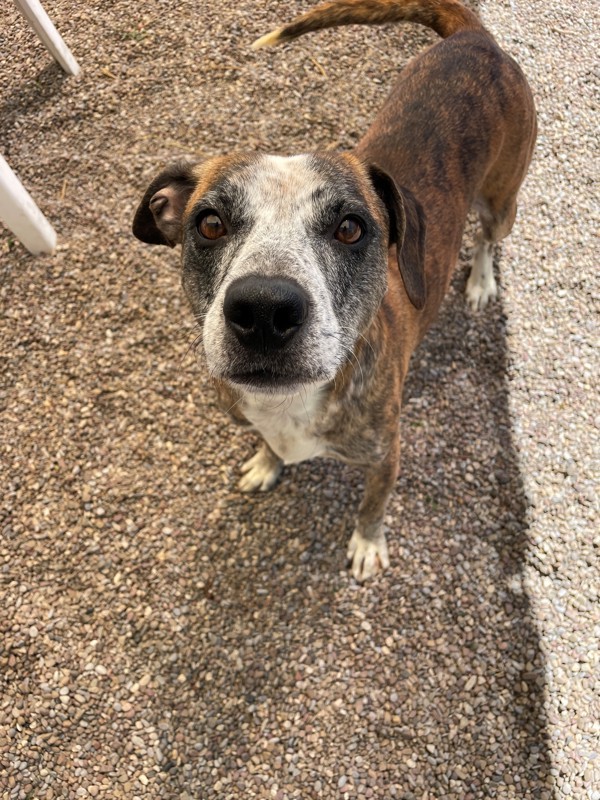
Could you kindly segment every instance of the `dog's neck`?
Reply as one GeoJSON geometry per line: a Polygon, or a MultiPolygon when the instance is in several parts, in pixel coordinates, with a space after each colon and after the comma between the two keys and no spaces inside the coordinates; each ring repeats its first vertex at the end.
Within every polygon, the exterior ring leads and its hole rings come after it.
{"type": "Polygon", "coordinates": [[[243,393],[240,402],[240,409],[246,418],[262,436],[276,454],[286,463],[295,463],[324,454],[326,450],[326,442],[319,433],[319,423],[322,416],[325,387],[316,385],[304,388],[292,395],[267,395],[252,393],[243,393]]]}

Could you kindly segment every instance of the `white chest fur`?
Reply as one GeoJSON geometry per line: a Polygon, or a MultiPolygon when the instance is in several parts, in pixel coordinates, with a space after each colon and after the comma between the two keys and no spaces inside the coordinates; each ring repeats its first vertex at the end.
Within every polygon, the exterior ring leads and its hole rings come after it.
{"type": "Polygon", "coordinates": [[[245,395],[241,407],[244,415],[279,457],[287,464],[295,463],[324,454],[326,449],[326,442],[316,434],[316,424],[322,399],[322,390],[318,388],[288,397],[279,397],[256,395],[245,395]]]}

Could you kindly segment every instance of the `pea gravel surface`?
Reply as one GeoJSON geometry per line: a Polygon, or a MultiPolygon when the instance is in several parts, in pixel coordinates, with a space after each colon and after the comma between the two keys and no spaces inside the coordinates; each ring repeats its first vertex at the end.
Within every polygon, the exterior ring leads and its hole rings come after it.
{"type": "Polygon", "coordinates": [[[501,298],[482,314],[470,314],[462,297],[475,229],[470,222],[455,279],[438,320],[416,354],[404,396],[402,471],[387,514],[392,568],[362,587],[344,569],[345,548],[361,492],[361,473],[325,459],[288,468],[271,494],[244,497],[236,489],[240,466],[257,442],[225,421],[206,378],[198,334],[179,285],[178,252],[141,245],[129,233],[134,208],[155,171],[182,155],[200,156],[246,149],[290,154],[314,148],[351,148],[366,129],[403,63],[436,39],[410,25],[326,31],[277,50],[250,52],[252,40],[307,7],[305,2],[46,1],[44,5],[83,68],[79,78],[65,77],[9,0],[0,0],[0,148],[56,228],[60,245],[53,256],[32,258],[6,229],[0,229],[0,493],[0,797],[4,800],[76,798],[400,798],[414,800],[497,798],[600,798],[598,442],[598,161],[599,13],[595,1],[491,0],[474,7],[531,80],[539,112],[539,141],[512,235],[497,250],[501,298]]]}

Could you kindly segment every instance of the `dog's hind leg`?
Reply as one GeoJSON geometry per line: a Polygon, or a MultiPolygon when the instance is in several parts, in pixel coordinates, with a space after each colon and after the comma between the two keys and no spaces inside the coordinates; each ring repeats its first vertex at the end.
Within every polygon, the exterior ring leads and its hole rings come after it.
{"type": "Polygon", "coordinates": [[[497,296],[497,286],[493,269],[493,252],[494,244],[509,234],[514,222],[517,208],[514,197],[510,203],[500,210],[495,210],[492,203],[480,198],[476,205],[480,215],[481,230],[477,240],[472,267],[466,287],[466,297],[469,305],[473,311],[482,310],[490,300],[497,296]]]}
{"type": "Polygon", "coordinates": [[[263,442],[256,454],[245,463],[242,468],[243,475],[239,482],[239,487],[243,492],[264,491],[268,491],[276,484],[283,467],[283,461],[274,453],[266,442],[263,442]]]}
{"type": "Polygon", "coordinates": [[[493,271],[493,242],[487,241],[481,232],[478,239],[472,265],[466,288],[466,296],[468,304],[473,311],[481,310],[486,306],[490,299],[494,299],[497,295],[497,286],[493,271]]]}

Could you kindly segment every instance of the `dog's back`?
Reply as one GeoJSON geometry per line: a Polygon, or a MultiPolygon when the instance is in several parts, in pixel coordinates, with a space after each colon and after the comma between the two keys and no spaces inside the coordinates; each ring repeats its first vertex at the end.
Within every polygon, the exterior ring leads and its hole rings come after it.
{"type": "Polygon", "coordinates": [[[497,43],[476,14],[456,0],[336,0],[316,7],[258,40],[252,47],[258,48],[289,41],[314,30],[353,24],[379,24],[410,21],[433,29],[444,39],[414,59],[404,68],[390,95],[354,152],[364,162],[376,164],[414,194],[427,212],[427,252],[439,258],[444,253],[446,263],[427,263],[428,304],[421,323],[425,329],[444,296],[460,246],[468,209],[474,205],[481,217],[482,237],[467,295],[472,308],[482,307],[496,292],[491,263],[491,245],[510,233],[516,214],[516,195],[528,169],[536,136],[536,117],[532,93],[518,65],[497,43]]]}

